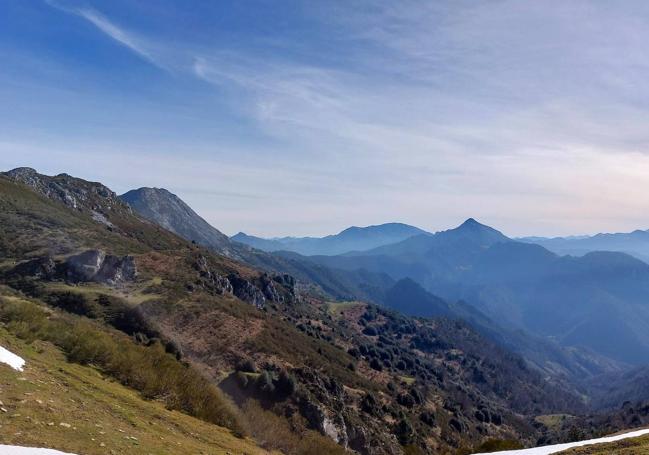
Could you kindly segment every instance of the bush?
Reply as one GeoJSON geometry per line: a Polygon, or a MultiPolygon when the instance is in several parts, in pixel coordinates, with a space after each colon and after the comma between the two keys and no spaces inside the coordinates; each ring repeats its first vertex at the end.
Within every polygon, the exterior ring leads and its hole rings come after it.
{"type": "Polygon", "coordinates": [[[255,363],[252,359],[245,359],[238,364],[236,368],[238,371],[250,373],[256,373],[257,369],[255,363]]]}
{"type": "Polygon", "coordinates": [[[371,326],[368,326],[364,329],[363,329],[362,333],[368,336],[375,336],[377,335],[377,331],[375,327],[371,326]]]}
{"type": "Polygon", "coordinates": [[[277,391],[281,396],[286,397],[290,396],[294,394],[296,390],[296,381],[294,377],[290,375],[284,370],[282,370],[279,375],[275,387],[277,391]]]}
{"type": "Polygon", "coordinates": [[[394,429],[394,433],[397,437],[399,441],[402,445],[406,445],[411,443],[414,436],[414,431],[412,425],[405,418],[400,420],[394,429]]]}
{"type": "Polygon", "coordinates": [[[264,370],[257,379],[255,384],[258,391],[263,394],[269,396],[273,394],[275,390],[275,388],[271,374],[266,370],[264,370]]]}
{"type": "Polygon", "coordinates": [[[415,399],[410,394],[406,393],[401,393],[397,398],[397,402],[401,405],[408,408],[412,408],[415,404],[415,399]]]}
{"type": "Polygon", "coordinates": [[[383,368],[381,362],[376,358],[372,358],[369,365],[371,368],[377,371],[382,371],[383,368]]]}

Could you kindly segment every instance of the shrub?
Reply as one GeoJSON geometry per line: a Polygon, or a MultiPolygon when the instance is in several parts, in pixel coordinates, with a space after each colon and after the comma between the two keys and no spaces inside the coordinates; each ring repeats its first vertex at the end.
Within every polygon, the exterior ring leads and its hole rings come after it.
{"type": "Polygon", "coordinates": [[[397,437],[399,441],[402,445],[406,445],[411,443],[414,436],[414,431],[412,426],[407,419],[403,418],[397,424],[394,429],[394,433],[397,437]]]}
{"type": "Polygon", "coordinates": [[[290,396],[294,394],[296,390],[296,381],[294,377],[290,375],[284,370],[282,370],[279,375],[275,387],[277,391],[281,396],[286,397],[290,396]]]}
{"type": "Polygon", "coordinates": [[[238,364],[236,368],[239,371],[250,373],[256,373],[257,369],[255,363],[252,359],[245,359],[238,364]]]}
{"type": "Polygon", "coordinates": [[[412,408],[415,404],[415,400],[411,395],[407,393],[402,393],[404,394],[400,394],[397,398],[397,402],[401,405],[408,408],[412,408]]]}
{"type": "Polygon", "coordinates": [[[264,394],[268,395],[272,395],[275,390],[275,386],[274,386],[271,374],[266,370],[264,370],[257,379],[255,384],[258,391],[264,394]]]}
{"type": "Polygon", "coordinates": [[[381,362],[376,358],[372,358],[369,365],[371,368],[377,371],[382,371],[383,368],[381,362]]]}
{"type": "Polygon", "coordinates": [[[367,327],[363,329],[362,333],[368,336],[375,336],[377,335],[377,331],[375,327],[371,326],[367,326],[367,327]]]}

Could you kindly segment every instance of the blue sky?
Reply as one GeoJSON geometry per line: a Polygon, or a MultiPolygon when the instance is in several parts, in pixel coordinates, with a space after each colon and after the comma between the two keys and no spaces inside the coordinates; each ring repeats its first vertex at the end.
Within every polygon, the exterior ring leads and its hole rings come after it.
{"type": "Polygon", "coordinates": [[[257,235],[321,235],[348,227],[400,220],[431,230],[448,228],[471,216],[513,235],[558,235],[649,228],[649,39],[649,2],[515,1],[382,2],[376,1],[148,1],[2,0],[0,8],[0,169],[28,165],[48,174],[64,172],[105,183],[119,193],[142,186],[166,187],[184,199],[211,223],[230,235],[240,230],[257,235]]]}

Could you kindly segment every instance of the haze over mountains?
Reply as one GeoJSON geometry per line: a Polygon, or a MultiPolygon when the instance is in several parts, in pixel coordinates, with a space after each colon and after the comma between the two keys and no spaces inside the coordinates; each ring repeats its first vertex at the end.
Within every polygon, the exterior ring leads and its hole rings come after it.
{"type": "MultiPolygon", "coordinates": [[[[273,253],[230,239],[204,220],[176,195],[160,188],[140,188],[118,197],[108,187],[63,174],[51,178],[26,167],[3,173],[0,184],[6,194],[1,252],[6,257],[28,258],[14,267],[15,259],[5,261],[4,281],[48,302],[59,302],[60,279],[73,280],[83,293],[83,280],[100,280],[113,300],[122,298],[124,283],[128,283],[129,293],[164,292],[167,307],[152,303],[136,306],[144,320],[162,327],[164,336],[181,340],[193,361],[232,365],[232,358],[259,353],[239,345],[217,342],[220,331],[215,332],[203,317],[189,324],[197,314],[209,314],[210,306],[249,305],[271,315],[272,324],[290,322],[282,331],[296,329],[326,343],[343,338],[351,359],[358,359],[362,371],[402,375],[411,370],[424,387],[437,387],[450,408],[461,398],[446,390],[451,376],[476,400],[471,417],[457,410],[450,413],[458,423],[445,423],[466,436],[444,440],[451,445],[474,434],[469,427],[497,413],[496,408],[535,416],[539,412],[569,411],[575,413],[617,406],[622,400],[646,400],[649,336],[644,328],[649,324],[649,265],[621,252],[589,252],[580,257],[560,256],[539,245],[515,240],[471,218],[457,227],[433,234],[399,223],[349,229],[325,238],[275,239],[283,248],[273,253]],[[457,371],[429,376],[432,363],[418,373],[410,349],[424,350],[446,365],[458,350],[469,353],[457,371]],[[162,273],[160,260],[176,264],[165,276],[169,287],[151,286],[149,278],[139,283],[137,273],[162,273]],[[91,250],[74,257],[81,244],[99,245],[123,253],[137,251],[135,260],[91,250]],[[208,305],[197,313],[174,299],[195,294],[208,305]],[[73,272],[76,262],[99,260],[101,273],[73,272]],[[202,345],[206,341],[228,351],[228,361],[202,345]],[[488,362],[496,362],[505,374],[496,374],[488,362]],[[306,256],[287,249],[324,253],[306,256]],[[563,409],[550,395],[563,398],[563,409]],[[499,391],[506,389],[509,397],[504,401],[499,391]],[[46,250],[61,260],[42,255],[46,250]]],[[[328,395],[317,403],[332,416],[336,407],[328,395]]],[[[357,423],[376,438],[384,437],[378,426],[357,423]]],[[[245,316],[241,322],[236,315],[231,331],[248,330],[245,316]]],[[[603,417],[579,425],[600,429],[603,417]]],[[[73,306],[73,311],[96,315],[97,309],[73,306]]],[[[280,347],[273,355],[288,359],[290,349],[280,347]]],[[[397,394],[394,399],[408,410],[410,401],[397,394]]],[[[320,358],[316,364],[332,367],[332,357],[320,358]]],[[[234,237],[268,245],[264,239],[245,238],[242,234],[234,237]]],[[[367,444],[356,441],[361,452],[370,454],[367,444]]],[[[313,387],[312,379],[300,377],[304,387],[313,387]]],[[[366,420],[366,414],[336,418],[366,420]]],[[[622,425],[616,416],[604,421],[622,425]]],[[[339,419],[336,434],[344,431],[339,419]]]]}
{"type": "Polygon", "coordinates": [[[121,196],[143,216],[170,229],[183,237],[222,251],[236,251],[238,242],[276,252],[274,256],[255,255],[266,263],[282,260],[310,269],[320,266],[315,281],[320,283],[323,269],[327,275],[346,271],[349,275],[338,280],[352,280],[349,289],[374,289],[364,297],[409,314],[425,316],[453,315],[446,302],[464,301],[501,327],[520,328],[568,347],[581,347],[617,361],[639,363],[649,356],[649,334],[644,328],[649,322],[649,307],[644,297],[649,291],[649,265],[623,253],[607,252],[587,252],[581,257],[560,256],[538,245],[514,240],[471,218],[456,228],[432,234],[411,226],[395,223],[363,228],[349,228],[336,235],[319,238],[260,239],[240,233],[229,240],[203,220],[178,198],[164,190],[141,189],[121,196]],[[428,304],[417,303],[422,298],[409,298],[402,309],[394,296],[404,287],[403,278],[413,280],[431,293],[425,300],[428,304]],[[298,256],[299,251],[310,257],[298,256]]]}
{"type": "Polygon", "coordinates": [[[629,233],[601,233],[591,236],[580,236],[548,238],[542,237],[526,237],[518,239],[525,242],[538,244],[558,254],[581,256],[594,251],[614,251],[626,253],[644,261],[649,263],[649,230],[636,230],[629,233]]]}
{"type": "MultiPolygon", "coordinates": [[[[227,251],[235,251],[274,269],[289,268],[301,278],[309,277],[335,294],[341,282],[347,291],[411,315],[471,318],[486,331],[509,334],[503,342],[514,346],[512,330],[523,329],[534,335],[566,347],[590,350],[589,361],[596,365],[604,363],[598,356],[621,362],[640,363],[649,356],[649,336],[644,328],[649,321],[649,307],[643,299],[649,289],[649,265],[622,253],[606,252],[588,253],[581,257],[562,257],[538,245],[512,240],[497,230],[470,218],[456,228],[431,234],[417,228],[396,223],[360,228],[354,227],[324,238],[302,238],[264,239],[238,234],[227,243],[221,233],[210,226],[176,197],[163,190],[141,190],[136,201],[133,191],[123,196],[143,216],[155,222],[162,220],[163,225],[187,239],[198,239],[198,243],[227,251]],[[272,256],[254,252],[258,245],[276,251],[272,256]],[[324,254],[306,256],[289,250],[299,250],[305,253],[319,251],[324,254]],[[151,203],[141,194],[156,193],[151,203]],[[241,249],[242,240],[254,249],[241,249]],[[194,219],[188,227],[188,216],[194,219]],[[202,231],[191,230],[198,225],[202,231]],[[449,302],[464,302],[461,306],[449,302]]],[[[575,365],[563,363],[570,370],[575,365]]]]}
{"type": "MultiPolygon", "coordinates": [[[[413,281],[393,282],[388,276],[366,272],[337,272],[298,255],[296,262],[241,246],[278,267],[302,267],[303,278],[254,266],[218,253],[219,245],[207,247],[183,238],[140,215],[138,209],[178,231],[194,213],[167,191],[136,199],[151,203],[129,205],[104,185],[63,174],[50,177],[25,168],[0,175],[0,318],[4,322],[1,338],[15,344],[17,337],[48,342],[67,355],[49,359],[56,372],[80,362],[91,376],[94,368],[132,388],[141,395],[206,421],[253,437],[251,442],[292,455],[343,454],[348,448],[367,455],[400,454],[412,445],[428,452],[481,446],[487,438],[513,438],[531,445],[540,439],[561,441],[563,430],[530,425],[538,413],[585,412],[586,404],[566,377],[543,375],[519,356],[456,316],[463,311],[481,318],[480,312],[433,297],[413,281]],[[436,318],[418,319],[375,305],[364,299],[335,299],[308,276],[316,270],[322,276],[356,277],[359,291],[377,278],[386,303],[407,309],[406,302],[429,301],[440,307],[436,318]],[[221,393],[227,393],[236,403],[224,406],[221,393]],[[218,384],[220,392],[205,384],[218,384]]],[[[56,447],[84,452],[94,440],[75,440],[74,445],[56,440],[56,447]]],[[[41,435],[30,420],[12,420],[12,428],[41,435]]],[[[150,448],[148,423],[139,434],[143,445],[150,448]]],[[[28,413],[27,408],[12,399],[10,407],[28,413]]],[[[334,291],[341,281],[330,280],[329,284],[334,291]]],[[[187,224],[201,228],[205,226],[193,220],[187,224]]],[[[219,426],[215,435],[228,432],[219,426]]],[[[48,371],[40,372],[49,381],[48,371]]]]}
{"type": "Polygon", "coordinates": [[[375,226],[359,227],[354,226],[346,229],[337,234],[320,238],[310,237],[289,237],[266,239],[248,235],[242,232],[231,237],[232,240],[269,252],[286,250],[295,252],[304,255],[334,255],[357,251],[362,251],[401,241],[416,235],[426,234],[426,232],[416,227],[400,223],[387,223],[375,226]]]}
{"type": "Polygon", "coordinates": [[[310,259],[326,266],[347,270],[364,269],[376,273],[383,272],[395,279],[409,277],[434,294],[451,301],[461,299],[467,301],[502,325],[521,328],[536,334],[553,339],[566,346],[582,346],[615,359],[628,362],[643,362],[649,355],[649,340],[645,328],[649,320],[649,308],[646,297],[649,291],[649,265],[624,253],[612,252],[592,252],[581,257],[559,256],[538,245],[515,241],[495,230],[470,219],[459,227],[429,236],[417,236],[398,243],[363,252],[339,256],[317,256],[310,259]]]}

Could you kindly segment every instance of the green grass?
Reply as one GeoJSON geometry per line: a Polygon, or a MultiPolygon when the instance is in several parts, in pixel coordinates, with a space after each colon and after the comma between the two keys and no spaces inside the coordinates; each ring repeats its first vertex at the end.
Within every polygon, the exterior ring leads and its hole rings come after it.
{"type": "Polygon", "coordinates": [[[598,444],[571,449],[560,452],[563,455],[649,455],[649,435],[645,435],[640,437],[627,439],[610,443],[598,444]]]}
{"type": "Polygon", "coordinates": [[[169,408],[179,410],[209,422],[225,426],[241,434],[244,430],[236,411],[222,395],[218,388],[191,367],[183,364],[167,353],[158,342],[148,347],[136,344],[123,333],[108,329],[90,320],[50,310],[37,303],[12,296],[8,298],[0,298],[0,321],[10,333],[28,342],[41,341],[51,342],[62,350],[70,361],[84,365],[94,365],[123,384],[139,391],[144,398],[162,400],[169,408]]]}
{"type": "Polygon", "coordinates": [[[361,305],[365,305],[358,302],[331,302],[327,304],[327,309],[328,313],[332,316],[339,316],[340,312],[361,305]]]}
{"type": "Polygon", "coordinates": [[[27,362],[23,372],[18,372],[0,363],[0,399],[7,412],[0,412],[0,443],[27,446],[47,447],[87,455],[116,453],[169,454],[242,454],[259,455],[267,453],[250,440],[235,437],[230,430],[196,419],[180,412],[168,410],[160,401],[143,400],[137,392],[118,383],[95,368],[69,362],[61,351],[50,343],[39,341],[28,343],[17,338],[4,329],[0,329],[0,344],[24,358],[27,362]]]}
{"type": "Polygon", "coordinates": [[[398,376],[399,379],[407,385],[411,385],[415,383],[416,382],[416,378],[409,376],[398,376]]]}
{"type": "Polygon", "coordinates": [[[550,429],[556,429],[560,428],[565,421],[573,418],[573,416],[566,414],[550,414],[548,415],[544,415],[538,416],[534,419],[538,422],[541,423],[550,429]]]}

